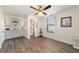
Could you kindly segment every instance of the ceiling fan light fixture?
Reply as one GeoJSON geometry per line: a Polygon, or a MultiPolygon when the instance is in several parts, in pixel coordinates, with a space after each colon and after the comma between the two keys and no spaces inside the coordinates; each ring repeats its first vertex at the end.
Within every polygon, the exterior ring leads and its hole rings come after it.
{"type": "Polygon", "coordinates": [[[40,12],[39,11],[39,15],[42,15],[44,13],[40,12]]]}
{"type": "Polygon", "coordinates": [[[49,9],[50,7],[51,9],[51,5],[49,5],[43,8],[42,6],[39,6],[39,8],[36,8],[32,6],[29,7],[37,11],[38,12],[34,14],[36,15],[39,14],[40,15],[44,15],[42,14],[47,15],[47,13],[45,13],[45,10],[49,9]]]}

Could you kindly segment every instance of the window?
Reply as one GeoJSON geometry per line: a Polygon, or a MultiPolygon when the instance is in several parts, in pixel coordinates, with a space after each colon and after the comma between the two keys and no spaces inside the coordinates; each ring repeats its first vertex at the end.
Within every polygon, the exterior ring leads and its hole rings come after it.
{"type": "Polygon", "coordinates": [[[54,33],[55,31],[55,18],[56,20],[55,15],[49,15],[47,19],[47,32],[54,33]]]}

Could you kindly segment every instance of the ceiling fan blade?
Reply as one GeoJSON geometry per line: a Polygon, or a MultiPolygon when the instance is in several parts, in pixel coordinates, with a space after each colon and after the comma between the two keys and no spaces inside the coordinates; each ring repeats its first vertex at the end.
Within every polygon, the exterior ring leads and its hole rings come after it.
{"type": "Polygon", "coordinates": [[[45,15],[48,15],[44,12],[41,12],[45,15]]]}
{"type": "Polygon", "coordinates": [[[51,5],[46,6],[43,10],[47,10],[47,9],[51,8],[51,5]]]}
{"type": "Polygon", "coordinates": [[[35,10],[40,11],[38,9],[32,6],[29,7],[35,10]]]}
{"type": "Polygon", "coordinates": [[[35,13],[35,15],[39,14],[37,13],[39,12],[35,13]]]}

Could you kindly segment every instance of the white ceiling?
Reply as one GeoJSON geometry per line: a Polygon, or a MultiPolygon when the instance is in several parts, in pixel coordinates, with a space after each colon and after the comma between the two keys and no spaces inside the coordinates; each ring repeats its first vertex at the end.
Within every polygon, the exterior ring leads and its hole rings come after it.
{"type": "MultiPolygon", "coordinates": [[[[6,13],[20,16],[24,16],[30,14],[34,15],[36,12],[36,11],[30,8],[29,5],[4,5],[0,6],[1,7],[2,7],[5,12],[6,13]]],[[[45,11],[48,15],[53,14],[57,12],[59,12],[69,8],[75,7],[77,6],[71,5],[51,5],[53,6],[49,9],[45,11]]],[[[37,7],[36,5],[35,7],[37,7]]]]}

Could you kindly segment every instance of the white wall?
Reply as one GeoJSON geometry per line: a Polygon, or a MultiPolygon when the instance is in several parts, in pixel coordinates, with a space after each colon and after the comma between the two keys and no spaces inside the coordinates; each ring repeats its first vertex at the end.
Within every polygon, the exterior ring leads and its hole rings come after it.
{"type": "Polygon", "coordinates": [[[25,23],[23,25],[24,29],[24,33],[25,31],[24,35],[27,39],[28,35],[28,25],[27,27],[28,23],[27,25],[28,20],[28,16],[25,16],[24,19],[23,23],[25,23]]]}
{"type": "Polygon", "coordinates": [[[4,20],[5,16],[4,18],[4,13],[2,9],[0,7],[0,49],[1,49],[2,44],[4,41],[5,40],[4,35],[4,20]]]}
{"type": "Polygon", "coordinates": [[[47,37],[58,40],[59,41],[66,42],[64,43],[72,44],[72,39],[73,39],[77,36],[79,36],[79,7],[73,7],[75,8],[65,10],[58,13],[56,13],[57,18],[55,22],[56,22],[55,25],[55,33],[48,33],[47,30],[47,18],[45,17],[41,19],[40,18],[42,29],[43,27],[43,36],[47,37]],[[59,18],[66,17],[68,16],[72,16],[72,27],[61,27],[61,19],[59,18]]]}

